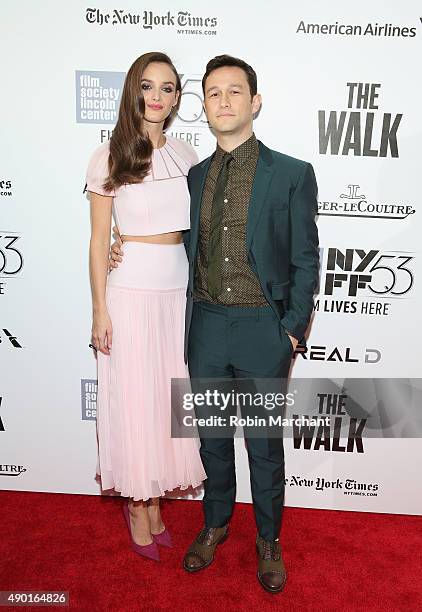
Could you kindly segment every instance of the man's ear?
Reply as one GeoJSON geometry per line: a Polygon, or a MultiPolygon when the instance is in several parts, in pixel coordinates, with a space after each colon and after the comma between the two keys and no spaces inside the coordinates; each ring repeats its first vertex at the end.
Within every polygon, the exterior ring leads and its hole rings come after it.
{"type": "Polygon", "coordinates": [[[260,110],[262,103],[262,99],[261,95],[257,93],[257,94],[253,96],[252,101],[252,113],[255,114],[260,110]]]}

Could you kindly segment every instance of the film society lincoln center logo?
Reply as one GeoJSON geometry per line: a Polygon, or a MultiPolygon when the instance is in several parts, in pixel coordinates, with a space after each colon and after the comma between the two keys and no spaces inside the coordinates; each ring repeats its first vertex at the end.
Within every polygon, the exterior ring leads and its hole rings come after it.
{"type": "Polygon", "coordinates": [[[93,379],[81,379],[81,402],[82,420],[96,421],[97,399],[97,380],[93,379]]]}
{"type": "Polygon", "coordinates": [[[114,125],[117,121],[120,100],[125,77],[125,72],[93,71],[75,71],[76,85],[76,119],[77,123],[99,124],[110,124],[114,125]]]}
{"type": "MultiPolygon", "coordinates": [[[[76,97],[76,123],[101,124],[116,124],[118,117],[119,106],[123,89],[126,73],[122,72],[78,70],[75,73],[76,97]]],[[[203,108],[203,98],[201,84],[202,76],[181,73],[180,77],[182,86],[182,101],[175,124],[181,126],[208,127],[203,108]]]]}
{"type": "MultiPolygon", "coordinates": [[[[104,142],[110,138],[114,127],[117,121],[126,72],[120,72],[85,70],[76,70],[75,75],[76,111],[76,122],[80,124],[100,124],[111,126],[100,130],[100,141],[104,142]]],[[[203,108],[203,97],[201,84],[202,75],[183,72],[179,74],[182,88],[182,95],[181,104],[177,115],[167,134],[185,141],[195,147],[200,145],[202,139],[207,137],[208,131],[208,125],[203,108]]]]}

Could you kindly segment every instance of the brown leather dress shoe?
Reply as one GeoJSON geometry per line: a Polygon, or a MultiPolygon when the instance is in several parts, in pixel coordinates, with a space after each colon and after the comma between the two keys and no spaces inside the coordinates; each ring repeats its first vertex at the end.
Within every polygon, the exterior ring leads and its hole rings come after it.
{"type": "Polygon", "coordinates": [[[185,570],[192,573],[200,570],[210,565],[214,558],[215,550],[218,544],[222,543],[227,538],[228,532],[228,525],[218,528],[208,528],[204,527],[190,547],[185,555],[183,562],[183,566],[185,570]]]}
{"type": "Polygon", "coordinates": [[[277,593],[282,591],[286,583],[287,575],[281,554],[281,550],[279,541],[267,541],[257,535],[256,546],[259,559],[257,575],[259,581],[263,588],[269,592],[277,593]]]}

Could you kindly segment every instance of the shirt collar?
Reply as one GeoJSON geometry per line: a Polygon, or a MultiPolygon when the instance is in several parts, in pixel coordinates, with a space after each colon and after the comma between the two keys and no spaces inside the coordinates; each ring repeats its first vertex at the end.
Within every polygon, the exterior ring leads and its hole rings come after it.
{"type": "MultiPolygon", "coordinates": [[[[244,164],[246,161],[250,159],[253,154],[258,152],[258,142],[256,138],[254,132],[250,137],[250,138],[234,149],[229,153],[233,156],[234,162],[240,165],[244,164]]],[[[222,162],[223,156],[228,152],[224,151],[217,143],[217,146],[215,156],[217,162],[220,163],[222,162]]]]}

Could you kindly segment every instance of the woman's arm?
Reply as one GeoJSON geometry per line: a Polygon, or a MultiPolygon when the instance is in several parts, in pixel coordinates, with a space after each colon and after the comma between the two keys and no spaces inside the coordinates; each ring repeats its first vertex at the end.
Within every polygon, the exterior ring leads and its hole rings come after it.
{"type": "Polygon", "coordinates": [[[108,256],[110,245],[110,238],[113,198],[90,192],[91,212],[91,234],[89,258],[93,313],[92,336],[92,344],[99,350],[105,354],[109,354],[112,342],[112,332],[111,321],[107,310],[105,297],[108,266],[108,256]]]}

